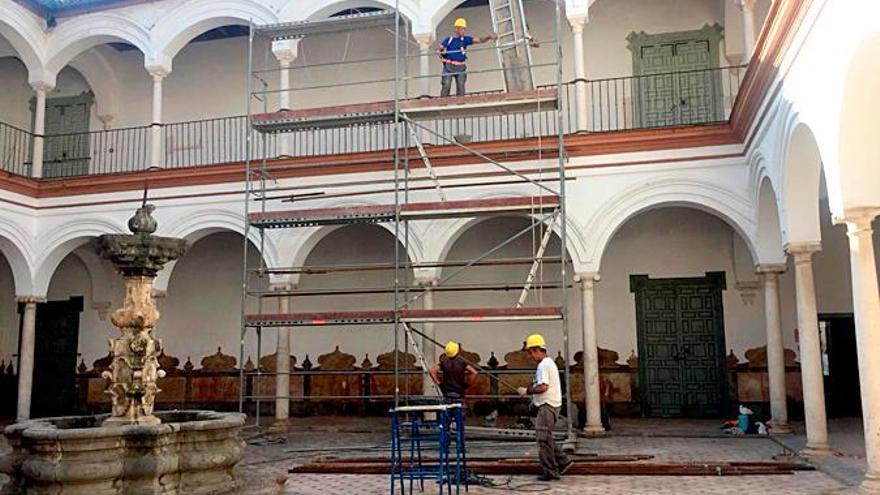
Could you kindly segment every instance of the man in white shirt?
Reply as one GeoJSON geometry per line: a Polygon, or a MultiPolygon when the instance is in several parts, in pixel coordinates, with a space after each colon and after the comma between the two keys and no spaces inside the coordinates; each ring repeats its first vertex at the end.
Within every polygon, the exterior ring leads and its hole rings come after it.
{"type": "Polygon", "coordinates": [[[539,458],[544,472],[538,479],[542,481],[550,481],[559,479],[571,466],[572,462],[555,442],[553,432],[562,404],[562,396],[559,372],[555,362],[547,354],[545,339],[539,334],[533,334],[526,339],[526,349],[532,359],[538,363],[533,383],[528,387],[520,387],[518,391],[520,395],[531,395],[533,405],[539,409],[536,421],[536,436],[539,449],[539,458]]]}

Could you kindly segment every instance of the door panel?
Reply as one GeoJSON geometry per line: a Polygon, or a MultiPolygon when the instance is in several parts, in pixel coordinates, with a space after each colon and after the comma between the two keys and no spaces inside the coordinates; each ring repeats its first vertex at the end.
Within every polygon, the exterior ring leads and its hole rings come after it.
{"type": "Polygon", "coordinates": [[[631,276],[631,288],[636,296],[639,354],[640,389],[643,411],[648,416],[716,417],[724,413],[726,398],[726,382],[724,352],[723,313],[720,296],[725,284],[722,272],[702,278],[664,279],[650,279],[645,276],[631,276]]]}
{"type": "Polygon", "coordinates": [[[721,27],[717,26],[706,26],[701,30],[651,35],[644,32],[630,34],[627,39],[633,55],[634,94],[636,99],[634,120],[641,126],[646,127],[695,124],[721,121],[723,117],[723,94],[720,73],[710,70],[719,66],[719,45],[721,37],[721,27]]]}
{"type": "Polygon", "coordinates": [[[83,297],[75,297],[65,301],[51,301],[37,305],[31,417],[41,417],[65,415],[76,412],[77,395],[76,386],[76,372],[79,322],[83,304],[83,297]]]}

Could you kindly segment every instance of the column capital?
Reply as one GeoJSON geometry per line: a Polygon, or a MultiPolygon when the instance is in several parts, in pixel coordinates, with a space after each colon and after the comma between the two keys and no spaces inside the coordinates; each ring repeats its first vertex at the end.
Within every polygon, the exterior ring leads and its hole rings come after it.
{"type": "Polygon", "coordinates": [[[431,44],[435,41],[435,34],[432,32],[425,32],[423,33],[413,33],[413,38],[417,41],[421,48],[425,49],[429,48],[431,44]]]}
{"type": "Polygon", "coordinates": [[[582,12],[584,13],[570,14],[567,15],[567,19],[571,27],[574,32],[578,33],[582,32],[585,25],[589,20],[589,16],[587,12],[582,12]]]}
{"type": "Polygon", "coordinates": [[[416,275],[414,278],[414,282],[417,286],[425,288],[429,288],[436,287],[439,283],[439,278],[435,276],[421,276],[416,275]]]}
{"type": "Polygon", "coordinates": [[[269,285],[270,290],[278,292],[287,291],[293,290],[297,284],[289,283],[276,282],[269,285]]]}
{"type": "Polygon", "coordinates": [[[592,286],[594,283],[599,282],[601,278],[599,272],[579,272],[575,273],[573,278],[575,282],[580,284],[582,289],[584,289],[588,286],[592,286]]]}
{"type": "Polygon", "coordinates": [[[848,234],[853,234],[862,231],[872,231],[872,221],[880,214],[880,209],[873,207],[857,207],[855,208],[847,208],[842,215],[836,215],[832,217],[832,223],[836,225],[846,224],[848,228],[848,234]]]}
{"type": "Polygon", "coordinates": [[[16,295],[15,299],[17,303],[30,304],[36,304],[46,302],[46,296],[24,295],[16,295]]]}
{"type": "Polygon", "coordinates": [[[29,70],[28,77],[28,84],[36,91],[42,90],[48,92],[56,86],[56,82],[57,74],[44,69],[29,70]]]}
{"type": "Polygon", "coordinates": [[[299,39],[293,39],[291,40],[287,40],[273,41],[272,46],[272,52],[280,64],[285,65],[289,65],[295,60],[298,55],[299,39]]]}
{"type": "Polygon", "coordinates": [[[796,261],[804,259],[808,259],[815,253],[822,250],[821,242],[806,241],[804,242],[792,242],[785,245],[785,251],[794,257],[796,261]]]}
{"type": "Polygon", "coordinates": [[[43,81],[30,81],[30,85],[35,92],[40,92],[47,93],[54,89],[54,84],[43,81]]]}
{"type": "Polygon", "coordinates": [[[148,73],[152,78],[154,82],[160,82],[166,77],[170,74],[170,70],[160,66],[147,66],[146,69],[148,73]]]}
{"type": "Polygon", "coordinates": [[[756,274],[761,275],[779,275],[785,272],[787,268],[786,264],[782,263],[763,263],[755,265],[755,270],[756,274]]]}

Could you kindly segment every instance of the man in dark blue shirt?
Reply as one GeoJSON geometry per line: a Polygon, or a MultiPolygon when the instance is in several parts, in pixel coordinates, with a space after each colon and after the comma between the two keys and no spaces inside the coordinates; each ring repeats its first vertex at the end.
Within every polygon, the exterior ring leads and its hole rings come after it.
{"type": "Polygon", "coordinates": [[[484,37],[473,37],[465,35],[467,24],[465,18],[457,18],[454,24],[455,34],[442,40],[438,49],[443,65],[441,84],[441,96],[445,97],[450,95],[452,79],[456,80],[456,96],[464,96],[466,92],[465,86],[467,75],[466,61],[467,55],[466,51],[468,46],[487,42],[497,38],[495,34],[484,37]]]}

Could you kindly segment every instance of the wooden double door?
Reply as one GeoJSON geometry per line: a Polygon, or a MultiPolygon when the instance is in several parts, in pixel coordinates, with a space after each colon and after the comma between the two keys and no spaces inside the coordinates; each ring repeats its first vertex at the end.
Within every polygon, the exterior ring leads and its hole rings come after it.
{"type": "Polygon", "coordinates": [[[720,70],[718,66],[721,29],[717,26],[706,26],[700,30],[652,35],[644,33],[632,33],[628,38],[633,56],[633,77],[634,119],[637,127],[651,127],[702,124],[722,121],[724,117],[724,94],[720,70]]]}
{"type": "Polygon", "coordinates": [[[725,288],[724,272],[713,272],[699,278],[677,278],[653,279],[643,275],[631,276],[631,291],[635,294],[639,357],[639,390],[643,415],[656,417],[718,417],[726,413],[727,405],[727,381],[723,316],[722,292],[725,288]]]}

